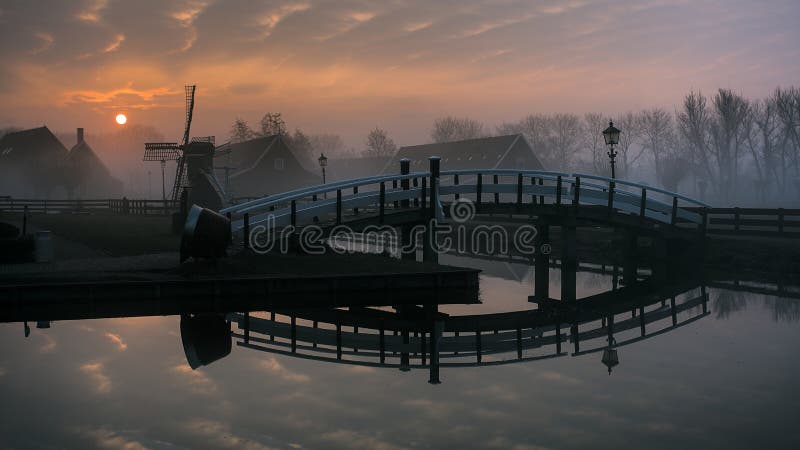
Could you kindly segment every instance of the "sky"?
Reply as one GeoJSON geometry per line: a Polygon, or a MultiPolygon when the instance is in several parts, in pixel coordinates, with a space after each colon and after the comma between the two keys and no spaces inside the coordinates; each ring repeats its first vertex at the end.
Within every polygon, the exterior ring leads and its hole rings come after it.
{"type": "Polygon", "coordinates": [[[116,113],[127,113],[130,124],[153,125],[175,141],[183,134],[184,84],[198,85],[193,135],[216,135],[218,142],[226,141],[231,124],[237,116],[255,124],[266,111],[281,112],[290,129],[299,128],[311,133],[339,133],[349,145],[360,149],[370,128],[385,128],[400,146],[427,142],[433,119],[446,115],[467,116],[495,125],[534,113],[595,111],[610,115],[657,105],[672,110],[691,89],[709,93],[723,86],[753,98],[768,95],[776,86],[800,85],[800,3],[796,0],[739,1],[735,0],[591,0],[540,1],[524,0],[262,1],[232,0],[226,1],[0,0],[0,126],[32,127],[47,124],[52,130],[71,130],[82,125],[89,133],[114,131],[116,113]]]}

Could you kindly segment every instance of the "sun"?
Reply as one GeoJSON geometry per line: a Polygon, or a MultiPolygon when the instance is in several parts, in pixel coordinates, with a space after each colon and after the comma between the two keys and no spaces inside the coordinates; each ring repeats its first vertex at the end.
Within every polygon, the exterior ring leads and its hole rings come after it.
{"type": "Polygon", "coordinates": [[[115,120],[119,125],[123,125],[127,122],[127,118],[125,114],[120,113],[120,114],[117,115],[115,120]]]}

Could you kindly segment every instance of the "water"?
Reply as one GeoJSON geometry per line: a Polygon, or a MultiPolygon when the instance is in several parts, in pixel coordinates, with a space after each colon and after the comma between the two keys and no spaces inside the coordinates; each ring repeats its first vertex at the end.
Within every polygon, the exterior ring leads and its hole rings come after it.
{"type": "MultiPolygon", "coordinates": [[[[701,314],[700,318],[674,329],[661,323],[651,327],[664,333],[618,348],[620,363],[609,376],[599,353],[482,367],[442,367],[440,385],[430,385],[426,368],[402,372],[396,369],[338,364],[265,353],[234,344],[230,356],[192,371],[184,355],[178,317],[136,318],[55,322],[50,329],[32,329],[30,337],[24,338],[22,324],[0,324],[0,448],[243,448],[247,449],[334,448],[375,449],[426,448],[470,448],[527,449],[550,448],[797,448],[800,443],[798,392],[800,325],[800,300],[708,288],[708,315],[698,306],[680,313],[679,322],[701,314]]],[[[495,263],[481,279],[483,305],[441,307],[452,315],[531,309],[526,297],[533,293],[530,273],[523,267],[495,263]]],[[[611,278],[603,275],[578,274],[578,297],[611,289],[611,278]]],[[[616,337],[618,342],[632,334],[630,330],[616,337]]],[[[496,357],[514,360],[513,352],[496,357]]],[[[565,343],[564,352],[572,352],[571,344],[565,343]]]]}

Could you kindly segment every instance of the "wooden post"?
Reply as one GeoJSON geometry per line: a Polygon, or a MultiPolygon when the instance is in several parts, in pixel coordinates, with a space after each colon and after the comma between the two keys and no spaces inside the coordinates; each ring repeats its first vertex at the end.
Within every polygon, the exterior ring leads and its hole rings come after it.
{"type": "Polygon", "coordinates": [[[385,341],[385,331],[383,321],[381,321],[379,332],[379,343],[380,361],[381,365],[385,363],[385,348],[386,350],[385,341]]]}
{"type": "Polygon", "coordinates": [[[576,175],[575,179],[574,188],[573,203],[576,207],[576,210],[579,204],[580,192],[580,177],[576,175]]]}
{"type": "Polygon", "coordinates": [[[337,189],[336,206],[336,223],[337,225],[341,224],[342,220],[342,193],[341,189],[337,189]]]}
{"type": "Polygon", "coordinates": [[[293,313],[290,317],[291,323],[291,329],[290,333],[291,339],[291,353],[296,353],[296,338],[297,334],[296,323],[296,317],[293,313]]]}
{"type": "Polygon", "coordinates": [[[519,172],[517,179],[517,198],[516,202],[517,206],[517,212],[520,212],[522,207],[523,189],[523,174],[519,172]]]}
{"type": "Polygon", "coordinates": [[[550,255],[542,250],[545,244],[550,245],[549,241],[550,237],[549,228],[549,223],[544,219],[540,217],[536,225],[537,229],[537,233],[535,237],[535,258],[534,269],[535,273],[534,290],[534,295],[536,299],[540,301],[549,299],[549,277],[550,255]]]}
{"type": "MultiPolygon", "coordinates": [[[[496,192],[494,194],[494,199],[495,205],[498,205],[499,203],[499,194],[500,193],[496,192]]],[[[499,181],[498,176],[496,173],[493,177],[493,183],[494,185],[498,185],[499,181]]]]}
{"type": "Polygon", "coordinates": [[[250,226],[249,213],[244,213],[243,218],[243,246],[245,250],[250,249],[250,226]]]}
{"type": "Polygon", "coordinates": [[[384,223],[385,207],[385,182],[380,182],[379,201],[379,223],[382,224],[384,223]]]}
{"type": "Polygon", "coordinates": [[[337,360],[341,360],[342,358],[342,337],[341,324],[337,322],[336,325],[336,355],[337,360]]]}
{"type": "Polygon", "coordinates": [[[244,325],[245,343],[249,343],[250,325],[250,315],[249,311],[246,311],[245,314],[244,321],[244,325]]]}
{"type": "Polygon", "coordinates": [[[565,218],[560,228],[562,237],[561,248],[561,301],[572,301],[576,300],[576,286],[577,280],[576,276],[577,268],[577,241],[576,226],[572,218],[565,218]]]}
{"type": "MultiPolygon", "coordinates": [[[[400,161],[400,171],[401,175],[408,175],[410,172],[410,160],[407,158],[402,158],[400,161]]],[[[401,186],[402,190],[407,191],[409,190],[409,178],[405,178],[401,180],[401,186]]],[[[400,206],[405,209],[409,208],[410,204],[409,199],[401,200],[400,206]]]]}
{"type": "MultiPolygon", "coordinates": [[[[353,194],[355,197],[358,193],[358,186],[354,186],[353,189],[353,194]]],[[[356,215],[358,214],[358,208],[356,207],[357,208],[353,208],[353,214],[356,215]]]]}
{"type": "MultiPolygon", "coordinates": [[[[394,201],[393,202],[393,207],[396,211],[397,210],[399,206],[399,202],[396,200],[394,201]]],[[[395,190],[397,189],[397,180],[393,180],[392,183],[392,189],[395,190]]]]}
{"type": "Polygon", "coordinates": [[[672,207],[671,216],[671,223],[674,227],[675,223],[676,225],[678,206],[678,199],[677,197],[673,197],[672,207]]]}
{"type": "Polygon", "coordinates": [[[560,206],[562,201],[561,197],[562,195],[562,178],[560,174],[559,176],[557,176],[556,197],[556,205],[560,206]]]}
{"type": "Polygon", "coordinates": [[[476,353],[477,363],[481,364],[482,360],[482,348],[481,331],[479,327],[480,326],[476,327],[476,353]]]}
{"type": "Polygon", "coordinates": [[[482,174],[479,173],[477,176],[476,199],[475,207],[475,211],[477,214],[480,210],[482,193],[482,174]]]}
{"type": "MultiPolygon", "coordinates": [[[[534,192],[533,194],[532,192],[531,199],[531,204],[535,206],[537,203],[537,197],[534,192]]],[[[536,185],[536,177],[531,177],[531,185],[534,186],[536,185]]]]}
{"type": "Polygon", "coordinates": [[[740,215],[739,208],[735,206],[734,211],[734,231],[738,233],[740,230],[740,215]]]}
{"type": "MultiPolygon", "coordinates": [[[[412,179],[413,188],[414,186],[415,190],[419,185],[418,177],[417,179],[416,177],[412,179]]],[[[414,208],[419,207],[419,198],[420,197],[416,196],[414,198],[414,208]]]]}
{"type": "Polygon", "coordinates": [[[640,222],[644,221],[644,220],[646,216],[646,206],[647,192],[645,188],[642,188],[641,192],[640,205],[640,209],[639,214],[640,218],[640,222]]]}
{"type": "MultiPolygon", "coordinates": [[[[543,194],[539,196],[539,203],[540,205],[544,205],[544,196],[543,194]]],[[[543,178],[539,178],[538,182],[539,186],[543,186],[544,182],[544,180],[543,178]]]]}
{"type": "Polygon", "coordinates": [[[28,206],[26,203],[23,208],[23,219],[22,232],[22,236],[26,236],[27,232],[28,211],[28,206]]]}
{"type": "MultiPolygon", "coordinates": [[[[456,186],[460,185],[459,184],[459,175],[457,174],[455,174],[453,180],[453,184],[456,186]]],[[[455,200],[459,200],[460,199],[460,195],[459,193],[455,193],[455,200]]]]}
{"type": "Polygon", "coordinates": [[[423,211],[424,210],[426,209],[427,201],[427,178],[422,176],[421,187],[420,203],[420,207],[423,211]]]}

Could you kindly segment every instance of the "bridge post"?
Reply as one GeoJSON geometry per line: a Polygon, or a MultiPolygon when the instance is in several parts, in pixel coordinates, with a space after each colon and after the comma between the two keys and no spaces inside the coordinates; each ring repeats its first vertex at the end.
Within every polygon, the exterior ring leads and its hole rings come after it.
{"type": "Polygon", "coordinates": [[[425,240],[423,244],[423,261],[438,263],[438,246],[435,240],[435,231],[434,226],[437,220],[437,211],[439,203],[439,189],[440,165],[440,158],[436,156],[429,157],[430,173],[430,212],[425,217],[425,240]]]}
{"type": "Polygon", "coordinates": [[[536,248],[534,269],[535,271],[534,294],[536,301],[541,301],[549,299],[549,275],[550,257],[549,252],[544,252],[545,244],[550,245],[549,224],[546,219],[541,218],[536,222],[537,232],[535,239],[536,248]]]}
{"type": "MultiPolygon", "coordinates": [[[[406,158],[402,158],[400,161],[400,171],[401,175],[408,175],[410,172],[410,159],[406,158]]],[[[402,190],[407,191],[409,190],[409,181],[406,177],[406,179],[401,180],[401,186],[402,190]]],[[[401,201],[401,207],[405,209],[409,208],[410,204],[409,199],[405,199],[401,201]]]]}
{"type": "Polygon", "coordinates": [[[638,264],[638,233],[634,230],[628,229],[624,231],[623,256],[624,260],[623,265],[623,283],[626,285],[630,285],[636,282],[637,278],[638,264]]]}
{"type": "Polygon", "coordinates": [[[572,301],[576,300],[576,282],[577,260],[577,241],[576,225],[573,217],[565,217],[562,222],[561,229],[562,240],[561,245],[561,301],[572,301]]]}

